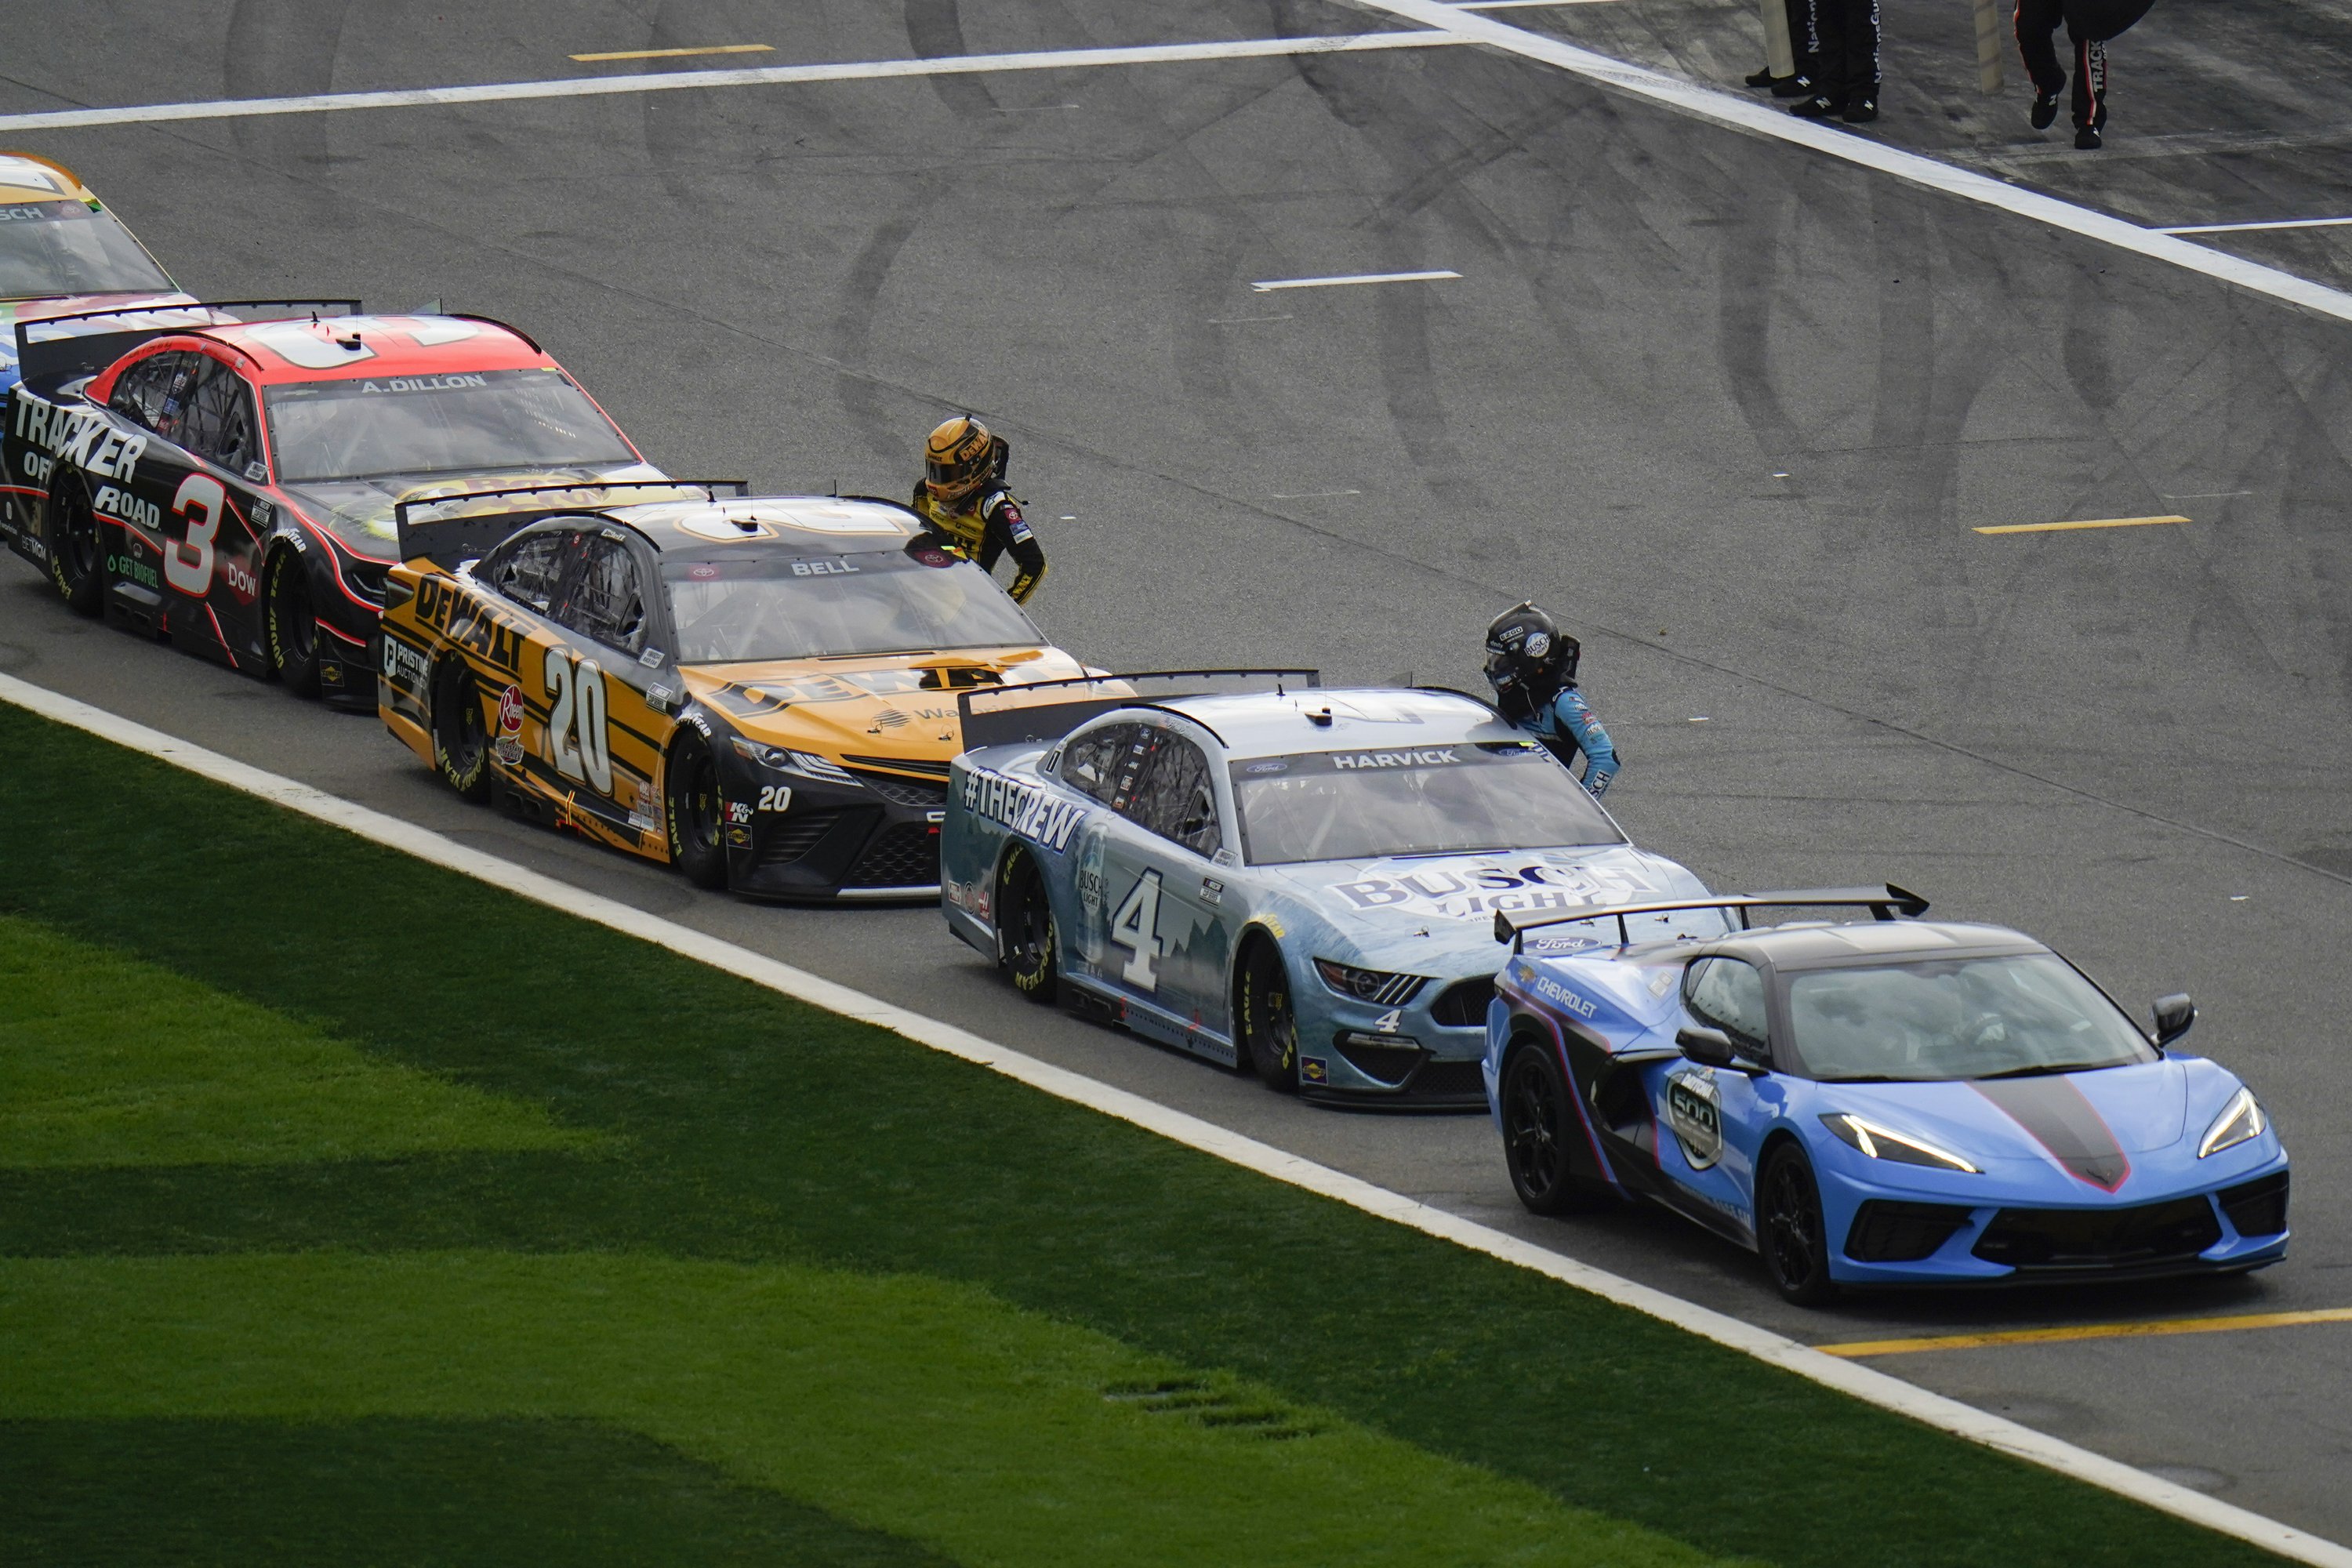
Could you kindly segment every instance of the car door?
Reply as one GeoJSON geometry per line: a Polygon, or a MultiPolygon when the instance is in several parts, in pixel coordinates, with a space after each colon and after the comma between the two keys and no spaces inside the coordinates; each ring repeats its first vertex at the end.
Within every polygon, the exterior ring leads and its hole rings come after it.
{"type": "Polygon", "coordinates": [[[1749,1069],[1709,1067],[1685,1058],[1670,1063],[1658,1077],[1657,1118],[1670,1136],[1673,1152],[1661,1150],[1661,1169],[1695,1218],[1745,1238],[1753,1235],[1753,1179],[1757,1153],[1780,1097],[1769,1074],[1769,1040],[1765,977],[1755,965],[1733,957],[1701,957],[1687,967],[1682,980],[1683,1007],[1696,1024],[1724,1032],[1749,1069]]]}
{"type": "Polygon", "coordinates": [[[662,821],[658,800],[662,750],[671,721],[649,704],[646,691],[667,657],[653,552],[642,539],[621,528],[605,525],[583,531],[555,618],[561,637],[541,655],[540,676],[547,706],[548,760],[576,810],[593,818],[629,847],[650,851],[662,821]]]}
{"type": "MultiPolygon", "coordinates": [[[[1212,858],[1227,838],[1207,757],[1197,741],[1171,726],[1144,724],[1130,751],[1137,766],[1135,784],[1116,808],[1127,828],[1106,844],[1107,941],[1125,955],[1117,977],[1133,998],[1164,1013],[1182,1028],[1230,1036],[1223,977],[1232,940],[1222,905],[1223,870],[1212,858]]],[[[1176,1043],[1200,1047],[1210,1043],[1186,1037],[1176,1043]]]]}
{"type": "Polygon", "coordinates": [[[213,638],[205,651],[217,651],[240,668],[260,666],[265,647],[259,597],[263,534],[251,519],[255,493],[268,477],[257,415],[257,396],[251,384],[232,366],[208,355],[194,355],[199,363],[189,385],[174,443],[186,463],[163,513],[165,577],[168,586],[200,601],[207,613],[194,635],[213,638]]]}

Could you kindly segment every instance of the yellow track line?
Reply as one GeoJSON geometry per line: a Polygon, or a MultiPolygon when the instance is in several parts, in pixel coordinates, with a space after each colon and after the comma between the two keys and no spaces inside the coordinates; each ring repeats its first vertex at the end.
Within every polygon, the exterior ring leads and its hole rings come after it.
{"type": "Polygon", "coordinates": [[[1814,1346],[1824,1354],[1845,1358],[1861,1358],[1923,1352],[2107,1338],[2163,1336],[2352,1321],[2352,1307],[2283,1312],[2000,1331],[1979,1334],[1864,1342],[1814,1346]]]}
{"type": "Polygon", "coordinates": [[[1972,530],[1981,534],[2002,534],[2189,523],[2191,520],[2184,515],[2158,516],[1976,527],[1972,530]]]}
{"type": "Polygon", "coordinates": [[[568,56],[572,60],[584,62],[761,52],[772,52],[774,47],[763,44],[740,44],[725,46],[679,47],[574,54],[568,56]]]}

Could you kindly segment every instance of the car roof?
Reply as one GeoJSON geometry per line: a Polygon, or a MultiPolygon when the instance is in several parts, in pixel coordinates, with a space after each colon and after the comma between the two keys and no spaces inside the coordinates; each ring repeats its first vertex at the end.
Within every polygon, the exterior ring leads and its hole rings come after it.
{"type": "Polygon", "coordinates": [[[255,379],[265,385],[331,380],[356,380],[522,369],[555,369],[555,362],[520,331],[482,318],[421,315],[341,315],[221,323],[174,335],[207,339],[228,346],[259,369],[255,379]]]}
{"type": "Polygon", "coordinates": [[[68,199],[85,202],[95,201],[93,194],[69,169],[50,160],[29,153],[8,152],[0,153],[0,204],[16,205],[48,200],[68,199]]]}
{"type": "Polygon", "coordinates": [[[2049,952],[2045,945],[2012,929],[1980,923],[1894,920],[1833,923],[1811,921],[1759,928],[1706,943],[1707,953],[1742,958],[1782,972],[1867,963],[2049,952]]]}
{"type": "Polygon", "coordinates": [[[1231,758],[1340,752],[1396,752],[1476,742],[1526,740],[1484,703],[1461,693],[1430,689],[1385,688],[1325,689],[1308,687],[1272,692],[1228,693],[1172,698],[1151,706],[1196,720],[1219,738],[1231,758]]]}
{"type": "Polygon", "coordinates": [[[920,519],[903,505],[868,498],[772,496],[686,501],[666,500],[602,509],[597,512],[636,529],[666,554],[696,555],[720,562],[737,556],[833,556],[900,549],[924,528],[920,519]]]}

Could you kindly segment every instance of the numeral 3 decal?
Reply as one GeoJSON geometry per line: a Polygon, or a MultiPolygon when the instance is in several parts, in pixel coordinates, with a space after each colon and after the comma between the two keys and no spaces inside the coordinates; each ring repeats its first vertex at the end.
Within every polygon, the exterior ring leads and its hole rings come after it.
{"type": "Polygon", "coordinates": [[[606,691],[604,673],[593,659],[573,659],[561,647],[548,648],[544,672],[551,709],[547,731],[550,760],[562,776],[587,784],[600,794],[611,795],[612,772],[606,721],[606,691]]]}
{"type": "Polygon", "coordinates": [[[1164,945],[1156,930],[1163,889],[1160,871],[1146,870],[1115,912],[1109,935],[1112,942],[1133,954],[1121,972],[1123,981],[1143,992],[1157,992],[1156,959],[1164,952],[1164,945]]]}
{"type": "Polygon", "coordinates": [[[221,483],[200,472],[189,474],[181,484],[173,501],[173,512],[187,521],[186,541],[166,540],[163,574],[172,587],[193,596],[205,597],[211,585],[215,565],[215,542],[226,500],[221,483]]]}

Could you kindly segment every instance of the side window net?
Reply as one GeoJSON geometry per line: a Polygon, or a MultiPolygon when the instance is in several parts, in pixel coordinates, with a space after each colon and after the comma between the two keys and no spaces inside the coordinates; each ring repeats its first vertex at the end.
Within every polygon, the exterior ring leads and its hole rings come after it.
{"type": "Polygon", "coordinates": [[[565,535],[551,532],[526,540],[493,568],[489,584],[501,595],[541,614],[548,614],[560,577],[565,535]]]}
{"type": "Polygon", "coordinates": [[[646,613],[635,563],[625,543],[600,537],[587,541],[580,573],[563,618],[566,624],[599,643],[634,655],[642,652],[646,640],[646,613]]]}
{"type": "Polygon", "coordinates": [[[1178,735],[1162,731],[1158,733],[1157,755],[1128,815],[1149,830],[1205,857],[1213,857],[1223,843],[1208,763],[1196,745],[1178,735]]]}

